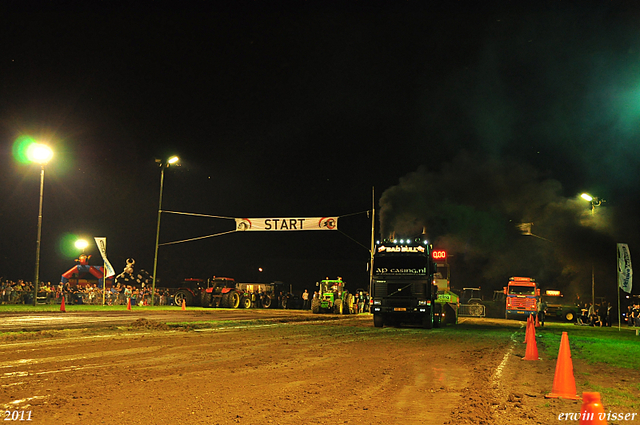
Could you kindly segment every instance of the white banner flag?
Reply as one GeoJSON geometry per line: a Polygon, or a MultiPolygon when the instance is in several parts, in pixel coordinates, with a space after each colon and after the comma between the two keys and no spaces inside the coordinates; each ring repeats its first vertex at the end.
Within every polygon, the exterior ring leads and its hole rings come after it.
{"type": "Polygon", "coordinates": [[[306,218],[236,218],[236,231],[286,231],[309,230],[337,230],[337,225],[338,217],[310,217],[306,218]]]}
{"type": "Polygon", "coordinates": [[[107,258],[106,251],[106,237],[94,237],[96,243],[103,259],[106,270],[105,269],[104,277],[107,278],[115,275],[115,271],[110,263],[107,258]]]}
{"type": "Polygon", "coordinates": [[[630,252],[627,244],[617,243],[618,253],[618,286],[624,291],[631,294],[632,284],[632,266],[630,256],[630,252]]]}

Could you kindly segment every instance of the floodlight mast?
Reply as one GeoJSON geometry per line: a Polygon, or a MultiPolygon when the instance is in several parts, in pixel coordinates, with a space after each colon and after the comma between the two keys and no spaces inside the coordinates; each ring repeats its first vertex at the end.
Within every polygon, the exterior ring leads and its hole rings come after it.
{"type": "Polygon", "coordinates": [[[157,227],[155,243],[154,264],[153,268],[152,283],[151,304],[153,307],[155,298],[156,279],[158,256],[158,252],[160,228],[162,207],[163,192],[164,178],[164,169],[169,167],[169,165],[177,164],[180,158],[176,156],[171,156],[164,164],[161,159],[156,159],[156,163],[158,163],[161,169],[159,198],[157,220],[157,227]]]}
{"type": "MultiPolygon", "coordinates": [[[[580,197],[591,204],[591,215],[593,219],[596,206],[600,206],[606,200],[594,197],[586,193],[581,193],[580,197]]],[[[592,263],[592,278],[591,280],[592,286],[591,290],[592,294],[592,305],[595,312],[595,273],[594,266],[592,263]]]]}
{"type": "Polygon", "coordinates": [[[53,158],[53,151],[47,145],[41,144],[34,144],[28,158],[33,162],[40,164],[41,167],[40,178],[39,210],[37,228],[36,255],[34,283],[34,298],[33,305],[37,306],[37,296],[39,287],[40,273],[40,260],[41,244],[42,222],[43,200],[45,165],[53,158]]]}

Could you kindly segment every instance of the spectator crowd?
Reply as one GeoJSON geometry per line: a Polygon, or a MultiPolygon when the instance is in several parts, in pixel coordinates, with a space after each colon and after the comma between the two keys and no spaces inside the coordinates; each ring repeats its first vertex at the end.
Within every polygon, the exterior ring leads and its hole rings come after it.
{"type": "MultiPolygon", "coordinates": [[[[38,303],[45,304],[60,304],[64,295],[65,304],[74,305],[88,304],[95,305],[103,305],[103,291],[96,284],[88,285],[72,285],[61,282],[56,285],[49,282],[41,282],[38,289],[38,303]]],[[[119,283],[107,289],[104,295],[104,305],[127,305],[127,299],[131,300],[131,305],[151,305],[151,293],[152,289],[147,286],[123,285],[119,283]]],[[[22,280],[15,281],[7,280],[0,280],[0,304],[33,304],[34,288],[33,283],[22,280]]],[[[154,300],[154,305],[169,305],[174,301],[167,288],[156,288],[154,300]]]]}

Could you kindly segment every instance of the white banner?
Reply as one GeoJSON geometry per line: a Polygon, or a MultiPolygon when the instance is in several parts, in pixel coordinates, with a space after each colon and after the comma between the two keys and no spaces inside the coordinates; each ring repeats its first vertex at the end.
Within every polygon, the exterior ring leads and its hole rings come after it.
{"type": "Polygon", "coordinates": [[[337,225],[338,217],[309,217],[305,218],[236,218],[236,231],[288,231],[311,230],[337,230],[337,225]]]}
{"type": "Polygon", "coordinates": [[[619,288],[628,293],[631,293],[632,285],[632,266],[630,256],[630,252],[627,244],[617,243],[618,256],[618,284],[619,288]]]}
{"type": "Polygon", "coordinates": [[[96,243],[103,259],[106,270],[105,269],[104,277],[107,278],[115,275],[115,271],[110,263],[107,258],[106,251],[106,237],[94,237],[96,243]]]}

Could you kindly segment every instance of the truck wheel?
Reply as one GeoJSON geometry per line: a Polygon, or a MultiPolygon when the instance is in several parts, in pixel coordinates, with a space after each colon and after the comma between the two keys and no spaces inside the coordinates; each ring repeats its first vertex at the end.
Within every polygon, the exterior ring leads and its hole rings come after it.
{"type": "Polygon", "coordinates": [[[382,315],[380,314],[375,314],[373,315],[374,327],[380,327],[380,328],[384,326],[384,319],[382,315]]]}
{"type": "Polygon", "coordinates": [[[564,319],[569,322],[573,322],[575,320],[576,316],[575,312],[571,311],[568,311],[564,313],[564,319]]]}
{"type": "Polygon", "coordinates": [[[251,308],[252,304],[252,301],[250,297],[248,296],[244,296],[241,301],[241,304],[242,308],[248,309],[251,308]]]}
{"type": "Polygon", "coordinates": [[[314,314],[318,314],[320,311],[320,300],[316,298],[313,298],[311,304],[311,312],[314,314]]]}
{"type": "Polygon", "coordinates": [[[229,304],[229,307],[232,308],[236,309],[240,307],[240,304],[241,298],[239,293],[234,291],[235,292],[231,292],[230,291],[228,300],[229,304]]]}
{"type": "Polygon", "coordinates": [[[428,329],[432,329],[433,327],[433,312],[431,309],[428,314],[424,315],[422,319],[422,324],[423,328],[428,329]]]}
{"type": "Polygon", "coordinates": [[[262,296],[262,307],[265,308],[270,308],[272,303],[272,299],[270,295],[266,294],[262,296]]]}
{"type": "Polygon", "coordinates": [[[174,301],[175,305],[180,306],[182,305],[182,301],[184,300],[187,307],[193,305],[193,299],[192,295],[188,291],[180,290],[174,296],[174,301]]]}

